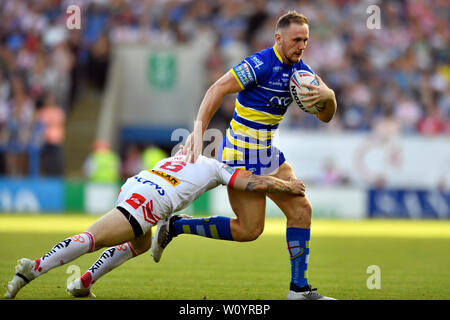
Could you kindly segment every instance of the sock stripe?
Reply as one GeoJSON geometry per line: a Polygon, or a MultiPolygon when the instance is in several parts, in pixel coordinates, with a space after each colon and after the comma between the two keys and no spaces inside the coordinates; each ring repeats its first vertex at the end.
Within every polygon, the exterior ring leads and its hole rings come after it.
{"type": "Polygon", "coordinates": [[[233,240],[231,229],[231,217],[215,216],[212,217],[200,218],[184,219],[184,218],[174,221],[173,225],[176,235],[183,234],[193,234],[205,237],[217,239],[228,240],[233,240]]]}
{"type": "Polygon", "coordinates": [[[91,272],[87,271],[87,272],[83,274],[80,278],[81,281],[84,288],[86,288],[90,287],[92,280],[92,276],[91,272]]]}
{"type": "Polygon", "coordinates": [[[182,226],[183,232],[184,233],[190,234],[191,232],[191,230],[189,225],[184,225],[182,226]]]}
{"type": "Polygon", "coordinates": [[[215,239],[220,239],[220,238],[216,225],[211,225],[209,226],[211,237],[215,239]]]}
{"type": "Polygon", "coordinates": [[[197,235],[199,235],[205,237],[206,237],[206,232],[204,227],[205,226],[200,225],[196,226],[196,231],[197,235]]]}
{"type": "Polygon", "coordinates": [[[130,242],[127,243],[133,255],[133,257],[136,257],[137,255],[136,251],[134,250],[130,242]]]}
{"type": "Polygon", "coordinates": [[[31,280],[27,280],[29,279],[27,278],[23,275],[19,273],[16,273],[15,275],[21,278],[27,283],[31,282],[29,281],[31,280]]]}
{"type": "Polygon", "coordinates": [[[87,231],[83,233],[88,236],[90,243],[89,248],[89,252],[93,252],[94,251],[95,243],[94,238],[92,234],[89,232],[87,231]]]}

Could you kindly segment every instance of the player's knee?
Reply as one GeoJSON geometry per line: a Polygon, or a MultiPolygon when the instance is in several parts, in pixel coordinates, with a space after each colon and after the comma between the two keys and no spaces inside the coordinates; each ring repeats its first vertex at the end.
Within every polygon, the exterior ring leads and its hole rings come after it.
{"type": "Polygon", "coordinates": [[[308,228],[310,227],[312,218],[312,212],[313,212],[311,203],[305,198],[303,198],[299,203],[299,204],[295,206],[294,210],[289,214],[288,219],[290,224],[301,225],[302,225],[308,228]]]}
{"type": "Polygon", "coordinates": [[[242,236],[241,241],[253,241],[257,239],[262,233],[263,231],[263,227],[257,227],[259,228],[255,228],[248,230],[246,230],[244,234],[242,236]]]}

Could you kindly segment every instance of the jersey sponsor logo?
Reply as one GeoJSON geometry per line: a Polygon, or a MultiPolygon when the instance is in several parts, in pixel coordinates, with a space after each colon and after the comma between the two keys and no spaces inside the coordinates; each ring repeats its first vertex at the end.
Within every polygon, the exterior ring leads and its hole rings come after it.
{"type": "MultiPolygon", "coordinates": [[[[282,84],[278,79],[275,83],[275,81],[269,81],[269,85],[277,86],[281,87],[283,86],[283,82],[282,84]]],[[[282,80],[284,80],[283,78],[282,80]]]]}
{"type": "Polygon", "coordinates": [[[137,210],[146,200],[142,195],[135,193],[133,193],[131,197],[125,201],[127,203],[132,207],[137,210]]]}
{"type": "Polygon", "coordinates": [[[270,105],[273,106],[282,106],[286,107],[290,105],[292,101],[292,99],[290,96],[286,97],[274,96],[270,99],[270,105]]]}
{"type": "Polygon", "coordinates": [[[178,172],[183,169],[186,165],[186,162],[184,161],[167,161],[162,165],[158,168],[174,172],[178,172]]]}
{"type": "Polygon", "coordinates": [[[257,69],[259,69],[260,66],[264,64],[260,59],[255,56],[250,58],[252,59],[251,60],[256,64],[253,66],[257,69]]]}
{"type": "Polygon", "coordinates": [[[280,72],[283,68],[280,66],[277,66],[273,67],[273,72],[275,73],[276,72],[280,72]]]}
{"type": "Polygon", "coordinates": [[[156,191],[157,191],[159,195],[164,196],[165,194],[165,193],[164,189],[157,184],[151,181],[138,176],[134,176],[134,179],[138,182],[142,183],[143,184],[147,184],[150,186],[154,187],[156,191]]]}
{"type": "Polygon", "coordinates": [[[239,79],[244,87],[249,84],[255,81],[254,77],[253,76],[247,63],[245,62],[240,65],[234,68],[236,74],[239,79]]]}
{"type": "Polygon", "coordinates": [[[150,172],[156,175],[157,175],[162,178],[168,182],[173,186],[177,186],[180,182],[178,179],[164,172],[157,170],[152,170],[148,172],[150,172]]]}

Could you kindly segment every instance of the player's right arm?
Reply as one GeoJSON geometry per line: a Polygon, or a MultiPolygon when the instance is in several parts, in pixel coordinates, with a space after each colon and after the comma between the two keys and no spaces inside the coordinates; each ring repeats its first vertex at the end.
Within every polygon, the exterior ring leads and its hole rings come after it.
{"type": "Polygon", "coordinates": [[[203,135],[210,121],[220,106],[225,96],[229,94],[236,93],[244,89],[230,70],[219,79],[208,89],[200,106],[194,125],[193,133],[190,134],[186,142],[187,158],[187,162],[195,162],[200,154],[202,153],[203,145],[203,135]]]}
{"type": "Polygon", "coordinates": [[[279,179],[273,176],[255,175],[248,171],[244,170],[239,170],[235,178],[233,185],[233,189],[244,191],[254,192],[271,193],[278,193],[282,192],[294,194],[301,196],[305,196],[305,186],[300,180],[296,179],[291,180],[287,181],[279,179]]]}

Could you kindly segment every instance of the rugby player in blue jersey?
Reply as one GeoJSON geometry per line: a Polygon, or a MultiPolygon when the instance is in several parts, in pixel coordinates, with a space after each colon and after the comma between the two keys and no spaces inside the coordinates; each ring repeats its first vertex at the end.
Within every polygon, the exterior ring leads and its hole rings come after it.
{"type": "MultiPolygon", "coordinates": [[[[188,161],[195,162],[203,150],[203,135],[211,119],[220,106],[225,96],[229,94],[238,93],[235,105],[235,112],[225,136],[217,152],[217,159],[235,168],[242,168],[259,175],[271,175],[284,180],[295,179],[295,174],[292,168],[286,161],[283,153],[271,144],[271,140],[288,107],[292,101],[289,89],[289,80],[294,70],[304,70],[313,71],[301,59],[309,38],[309,25],[306,17],[292,10],[279,18],[276,28],[274,46],[261,51],[246,58],[224,75],[208,89],[199,109],[193,132],[187,139],[188,161]]],[[[205,219],[181,219],[175,216],[161,224],[157,231],[157,241],[153,241],[155,261],[159,261],[163,250],[174,236],[184,233],[235,241],[253,241],[263,232],[265,219],[266,195],[228,189],[229,200],[237,218],[219,217],[212,217],[205,219]]],[[[288,299],[298,300],[311,299],[331,299],[316,292],[308,282],[308,265],[310,246],[310,232],[312,213],[312,207],[307,198],[288,194],[268,194],[287,217],[286,241],[291,263],[291,280],[288,299]]],[[[323,122],[329,122],[335,114],[337,105],[334,93],[318,76],[319,86],[306,85],[310,90],[302,100],[305,105],[323,103],[323,109],[315,116],[323,122]]]]}

